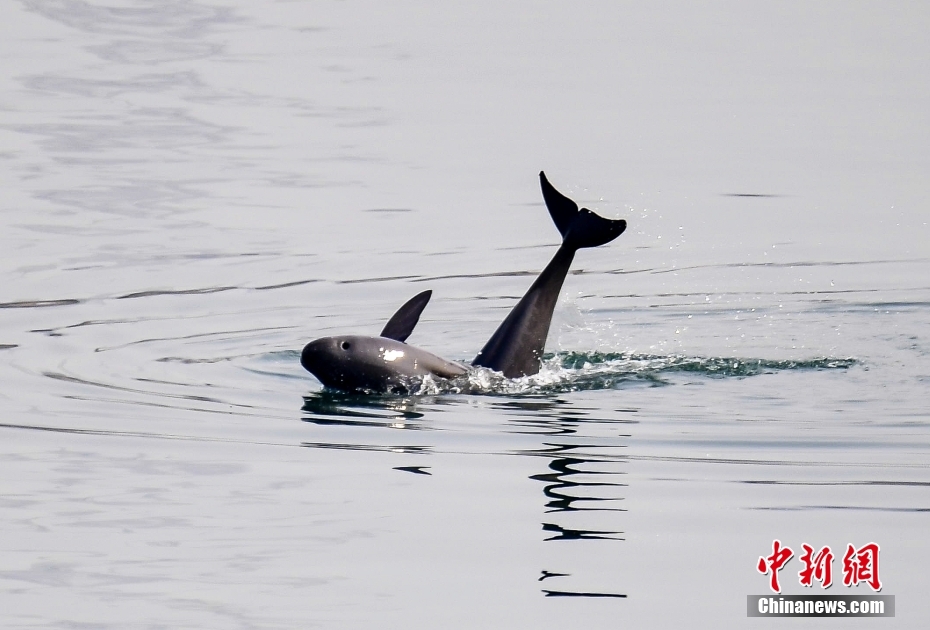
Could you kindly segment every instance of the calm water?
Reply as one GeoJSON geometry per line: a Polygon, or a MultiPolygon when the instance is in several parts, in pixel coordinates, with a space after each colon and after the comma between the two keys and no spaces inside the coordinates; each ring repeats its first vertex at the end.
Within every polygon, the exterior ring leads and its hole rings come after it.
{"type": "MultiPolygon", "coordinates": [[[[930,127],[930,11],[916,4],[772,2],[769,7],[714,4],[321,2],[225,2],[8,1],[0,28],[0,272],[0,626],[14,628],[732,627],[745,621],[746,596],[768,591],[754,564],[778,538],[797,552],[781,575],[784,592],[820,594],[797,583],[801,543],[833,547],[838,583],[846,544],[880,543],[882,594],[896,595],[897,615],[882,626],[918,628],[926,624],[930,525],[930,127]],[[324,391],[298,364],[299,349],[312,338],[337,333],[375,334],[400,303],[427,287],[435,294],[410,342],[453,359],[470,360],[551,256],[559,239],[542,203],[535,174],[543,167],[558,188],[605,216],[627,218],[630,228],[613,245],[579,253],[553,322],[547,365],[538,377],[511,382],[482,376],[408,397],[352,397],[324,391]]],[[[870,594],[839,583],[829,594],[870,594]]]]}

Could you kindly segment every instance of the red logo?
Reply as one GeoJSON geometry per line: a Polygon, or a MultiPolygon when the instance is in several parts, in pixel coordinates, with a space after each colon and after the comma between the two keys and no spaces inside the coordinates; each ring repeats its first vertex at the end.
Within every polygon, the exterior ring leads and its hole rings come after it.
{"type": "Polygon", "coordinates": [[[829,546],[825,546],[818,552],[816,556],[813,555],[813,548],[805,543],[802,546],[805,552],[800,559],[806,567],[799,573],[800,584],[808,587],[812,586],[813,579],[820,581],[824,589],[829,588],[832,584],[832,562],[834,557],[829,546]]]}
{"type": "Polygon", "coordinates": [[[760,557],[757,566],[757,570],[764,575],[771,571],[770,584],[770,588],[777,593],[781,592],[780,586],[778,580],[778,572],[783,566],[793,555],[793,551],[787,547],[781,547],[781,542],[777,539],[773,541],[773,553],[767,557],[760,557]]]}
{"type": "Polygon", "coordinates": [[[850,543],[843,559],[843,566],[844,576],[843,583],[847,586],[854,586],[862,582],[868,583],[872,590],[878,592],[882,588],[879,576],[879,546],[874,543],[870,543],[857,550],[850,543]]]}
{"type": "MultiPolygon", "coordinates": [[[[879,578],[879,544],[869,543],[857,549],[850,543],[843,558],[843,584],[848,587],[856,586],[861,583],[867,583],[876,593],[883,587],[879,578]]],[[[804,566],[798,575],[801,586],[811,587],[814,581],[819,581],[824,590],[832,585],[832,567],[834,556],[829,546],[825,546],[815,553],[814,548],[805,542],[802,546],[804,553],[799,557],[804,566]]],[[[772,555],[760,557],[757,563],[757,569],[762,575],[770,574],[770,589],[776,593],[781,593],[778,573],[795,554],[790,547],[782,546],[780,540],[774,539],[772,555]]]]}

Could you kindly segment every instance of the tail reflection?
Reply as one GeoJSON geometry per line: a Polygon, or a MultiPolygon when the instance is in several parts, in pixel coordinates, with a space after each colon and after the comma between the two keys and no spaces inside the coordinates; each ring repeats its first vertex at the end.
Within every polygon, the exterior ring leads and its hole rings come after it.
{"type": "Polygon", "coordinates": [[[607,487],[625,487],[627,484],[608,482],[588,482],[571,480],[570,477],[592,475],[617,475],[622,473],[611,471],[585,471],[571,467],[582,465],[592,460],[587,460],[579,458],[560,458],[550,461],[549,468],[554,472],[530,476],[531,479],[547,483],[543,491],[546,496],[550,501],[546,504],[547,512],[594,511],[626,511],[622,508],[610,507],[578,506],[574,504],[584,502],[619,501],[621,497],[585,496],[578,496],[571,494],[562,494],[561,490],[580,488],[607,487]]]}
{"type": "MultiPolygon", "coordinates": [[[[395,453],[403,455],[428,457],[429,465],[400,461],[388,465],[394,470],[419,477],[436,489],[448,482],[447,456],[454,455],[533,458],[527,478],[542,484],[542,527],[540,562],[554,561],[569,566],[542,566],[539,581],[545,580],[545,597],[626,598],[612,587],[590,589],[587,567],[601,556],[617,552],[612,546],[625,540],[621,521],[625,489],[624,468],[629,435],[624,431],[635,426],[635,410],[584,406],[566,397],[516,397],[474,401],[466,396],[379,396],[346,394],[324,390],[303,396],[302,421],[315,425],[311,431],[318,440],[301,442],[301,447],[395,453]],[[473,425],[468,422],[487,409],[499,418],[497,422],[478,421],[473,425]],[[420,433],[399,433],[394,429],[412,430],[420,433]],[[449,420],[438,414],[449,411],[449,420]],[[569,555],[563,553],[570,542],[569,555]]],[[[528,530],[525,536],[539,536],[528,530]]]]}
{"type": "MultiPolygon", "coordinates": [[[[621,530],[613,526],[619,517],[607,515],[626,512],[616,504],[624,499],[618,494],[628,485],[619,480],[624,473],[619,467],[627,461],[622,450],[629,435],[617,434],[614,430],[604,431],[605,427],[615,427],[620,424],[636,424],[623,415],[613,418],[590,418],[588,410],[574,406],[569,401],[556,399],[542,404],[511,406],[519,415],[512,421],[516,427],[514,433],[525,435],[545,435],[550,440],[533,449],[521,451],[520,455],[546,458],[548,471],[532,475],[528,478],[543,483],[544,514],[566,515],[570,522],[542,522],[542,530],[550,535],[543,541],[624,541],[621,530]],[[584,514],[590,526],[578,521],[584,514]]],[[[626,598],[625,594],[609,591],[569,590],[547,588],[540,591],[547,597],[626,598]]],[[[540,580],[551,578],[561,586],[572,573],[545,569],[540,580]]],[[[636,410],[618,410],[618,414],[632,413],[636,410]]],[[[603,542],[595,545],[610,544],[615,542],[603,542]]]]}
{"type": "Polygon", "coordinates": [[[557,532],[557,535],[545,539],[546,541],[555,540],[579,540],[583,539],[592,540],[626,540],[615,535],[623,532],[618,532],[587,530],[574,529],[564,528],[556,524],[544,523],[542,529],[545,531],[557,532]]]}

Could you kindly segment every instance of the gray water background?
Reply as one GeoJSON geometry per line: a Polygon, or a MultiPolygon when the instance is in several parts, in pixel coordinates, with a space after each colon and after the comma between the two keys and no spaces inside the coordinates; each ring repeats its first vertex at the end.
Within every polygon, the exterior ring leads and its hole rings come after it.
{"type": "Polygon", "coordinates": [[[930,10],[922,3],[143,2],[4,1],[0,45],[0,626],[14,628],[731,627],[745,623],[745,595],[768,592],[755,564],[777,537],[797,553],[781,575],[784,593],[872,593],[866,586],[803,589],[797,581],[801,545],[881,544],[882,593],[896,595],[897,616],[882,627],[923,627],[928,616],[930,401],[930,124],[930,10]],[[296,362],[304,342],[331,333],[375,334],[398,305],[427,287],[435,294],[410,342],[453,359],[470,360],[554,252],[558,238],[541,201],[536,174],[542,168],[560,190],[605,216],[627,218],[629,230],[610,246],[580,252],[563,293],[547,348],[556,355],[537,380],[484,384],[473,392],[362,399],[327,394],[296,362]]]}

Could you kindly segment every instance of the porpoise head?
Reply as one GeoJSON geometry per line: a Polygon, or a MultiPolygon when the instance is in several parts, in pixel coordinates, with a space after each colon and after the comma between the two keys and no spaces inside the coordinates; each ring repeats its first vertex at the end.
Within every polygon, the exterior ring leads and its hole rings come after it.
{"type": "Polygon", "coordinates": [[[301,363],[303,367],[317,377],[324,386],[345,391],[364,390],[384,390],[385,383],[396,380],[388,359],[396,360],[399,352],[402,357],[404,351],[386,346],[386,344],[404,345],[387,339],[361,336],[339,336],[318,339],[307,344],[301,354],[301,363]]]}
{"type": "Polygon", "coordinates": [[[466,373],[465,367],[457,363],[444,360],[426,351],[396,340],[384,337],[356,336],[340,336],[317,339],[306,345],[301,354],[301,365],[318,378],[324,386],[345,391],[372,391],[407,392],[415,379],[430,375],[450,378],[466,373]]]}
{"type": "Polygon", "coordinates": [[[316,377],[324,386],[345,391],[373,391],[402,393],[409,392],[417,380],[429,375],[448,379],[463,375],[468,370],[462,364],[446,360],[426,351],[397,340],[384,337],[356,336],[339,336],[318,339],[307,344],[303,349],[301,356],[301,365],[316,377]]]}

